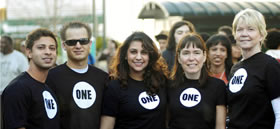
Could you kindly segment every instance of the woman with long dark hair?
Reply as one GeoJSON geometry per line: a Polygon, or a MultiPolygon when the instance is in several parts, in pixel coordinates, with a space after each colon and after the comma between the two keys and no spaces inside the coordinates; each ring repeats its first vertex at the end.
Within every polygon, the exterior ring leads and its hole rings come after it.
{"type": "Polygon", "coordinates": [[[170,129],[225,129],[226,107],[226,87],[223,81],[213,77],[209,76],[206,66],[207,55],[207,51],[205,43],[201,37],[198,34],[190,33],[183,37],[177,47],[176,51],[175,64],[171,74],[171,80],[167,91],[168,91],[169,119],[169,125],[170,129]]]}
{"type": "Polygon", "coordinates": [[[171,71],[173,67],[175,59],[175,54],[176,56],[175,50],[176,52],[176,47],[182,37],[186,34],[191,32],[195,32],[195,28],[193,24],[191,22],[187,21],[178,21],[180,22],[176,22],[172,27],[169,32],[168,41],[167,47],[165,51],[163,51],[162,55],[168,65],[168,69],[171,71]]]}
{"type": "Polygon", "coordinates": [[[209,59],[207,65],[208,68],[210,73],[210,76],[212,76],[222,80],[227,84],[229,79],[229,75],[232,65],[233,65],[232,60],[231,43],[228,37],[224,35],[218,34],[216,34],[212,36],[206,41],[206,45],[208,50],[209,56],[208,54],[209,59]]]}
{"type": "Polygon", "coordinates": [[[111,67],[110,76],[111,80],[106,91],[104,97],[104,103],[101,120],[101,129],[161,129],[165,128],[166,96],[165,86],[167,81],[168,73],[167,67],[164,61],[161,57],[155,44],[149,36],[142,32],[135,32],[127,38],[123,45],[119,47],[115,57],[113,59],[111,67]]]}

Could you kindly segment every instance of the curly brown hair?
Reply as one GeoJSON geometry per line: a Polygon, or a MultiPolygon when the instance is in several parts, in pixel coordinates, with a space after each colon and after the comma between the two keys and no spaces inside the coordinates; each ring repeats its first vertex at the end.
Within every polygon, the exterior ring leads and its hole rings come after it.
{"type": "Polygon", "coordinates": [[[166,85],[169,72],[168,73],[168,68],[164,60],[159,53],[159,51],[156,46],[152,39],[149,36],[142,32],[135,32],[129,36],[125,41],[118,49],[115,56],[113,58],[112,63],[110,67],[110,79],[116,80],[120,80],[122,88],[123,87],[127,87],[127,84],[129,76],[129,66],[127,60],[125,59],[127,55],[127,51],[132,41],[138,41],[142,42],[142,45],[144,49],[148,51],[149,55],[149,61],[148,65],[145,69],[145,73],[143,75],[145,85],[147,89],[147,93],[151,95],[157,93],[158,93],[160,87],[166,85]]]}

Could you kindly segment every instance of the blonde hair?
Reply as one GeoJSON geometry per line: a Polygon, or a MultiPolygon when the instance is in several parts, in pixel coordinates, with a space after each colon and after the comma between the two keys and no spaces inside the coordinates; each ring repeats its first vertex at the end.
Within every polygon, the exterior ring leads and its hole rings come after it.
{"type": "Polygon", "coordinates": [[[264,16],[259,12],[253,9],[248,8],[244,10],[242,10],[238,13],[236,14],[232,24],[233,31],[233,35],[235,36],[238,22],[240,21],[240,19],[244,20],[246,24],[251,25],[257,27],[257,28],[262,36],[263,36],[263,38],[261,42],[262,43],[263,43],[267,35],[266,26],[266,24],[264,16]]]}

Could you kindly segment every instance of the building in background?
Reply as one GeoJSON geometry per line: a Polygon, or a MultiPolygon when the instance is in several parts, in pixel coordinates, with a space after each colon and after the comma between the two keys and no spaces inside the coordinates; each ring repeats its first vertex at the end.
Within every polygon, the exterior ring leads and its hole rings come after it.
{"type": "MultiPolygon", "coordinates": [[[[153,19],[155,25],[158,25],[169,28],[166,26],[162,25],[162,21],[166,22],[170,25],[174,20],[174,18],[187,20],[191,22],[195,25],[196,31],[200,32],[215,33],[220,26],[227,25],[231,26],[235,15],[241,10],[246,8],[250,8],[255,9],[259,11],[265,16],[267,24],[267,28],[280,28],[280,0],[252,1],[253,0],[233,1],[229,0],[225,1],[209,0],[183,0],[179,1],[169,0],[170,1],[155,2],[155,1],[145,4],[139,14],[138,18],[143,20],[148,19],[148,20],[153,19]]],[[[157,26],[154,27],[157,28],[157,26]]]]}

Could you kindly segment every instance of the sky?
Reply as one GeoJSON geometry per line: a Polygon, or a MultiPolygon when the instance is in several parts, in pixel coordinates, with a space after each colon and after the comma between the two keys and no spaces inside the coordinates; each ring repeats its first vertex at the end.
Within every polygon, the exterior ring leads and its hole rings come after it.
{"type": "MultiPolygon", "coordinates": [[[[150,24],[142,25],[148,22],[141,20],[137,18],[140,11],[146,2],[150,0],[106,0],[106,26],[107,24],[106,31],[106,35],[110,38],[123,42],[133,31],[140,31],[147,30],[144,28],[150,28],[151,30],[150,24]]],[[[6,6],[8,11],[7,10],[8,16],[7,14],[8,19],[31,18],[53,16],[53,8],[54,0],[0,0],[2,6],[6,6]]],[[[60,16],[64,16],[82,14],[92,14],[92,0],[57,0],[58,9],[58,13],[60,16]]],[[[96,5],[97,13],[102,15],[102,0],[96,0],[96,5]]],[[[98,28],[101,29],[101,27],[98,28]]]]}
{"type": "Polygon", "coordinates": [[[4,8],[6,5],[6,0],[0,0],[0,8],[4,8]]]}
{"type": "MultiPolygon", "coordinates": [[[[155,25],[153,20],[142,20],[137,18],[141,10],[145,4],[152,0],[106,0],[106,34],[110,38],[112,38],[122,42],[134,31],[143,31],[152,37],[160,32],[160,29],[155,29],[155,25]]],[[[24,17],[28,18],[32,17],[53,16],[53,11],[52,6],[55,0],[0,0],[0,8],[8,6],[8,19],[14,19],[24,17]]],[[[58,10],[59,15],[65,16],[69,15],[80,14],[92,14],[92,0],[57,0],[58,10]]],[[[100,15],[102,12],[102,0],[95,0],[96,4],[97,11],[100,15]]],[[[280,1],[278,0],[264,0],[267,1],[280,1]]],[[[158,2],[163,0],[153,0],[158,2]]],[[[263,0],[254,0],[257,1],[265,1],[263,0]]],[[[249,1],[254,1],[252,0],[246,0],[249,1]]],[[[218,0],[216,1],[222,1],[218,0]]],[[[241,0],[239,1],[245,1],[241,0]]]]}

